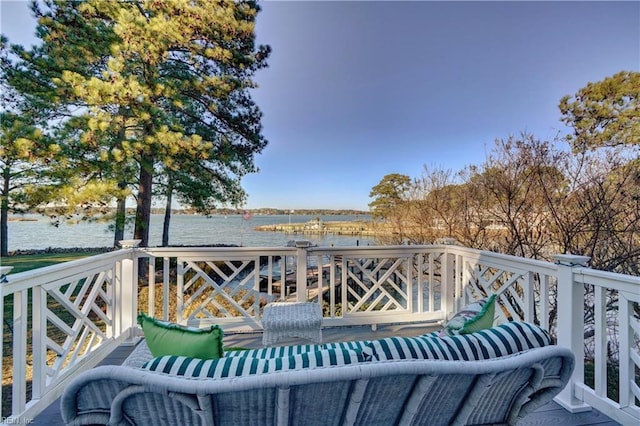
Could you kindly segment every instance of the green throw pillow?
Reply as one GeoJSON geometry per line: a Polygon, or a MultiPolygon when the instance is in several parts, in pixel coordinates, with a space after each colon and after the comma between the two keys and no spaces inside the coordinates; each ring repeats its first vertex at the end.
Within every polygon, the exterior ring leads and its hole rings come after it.
{"type": "Polygon", "coordinates": [[[213,325],[209,328],[201,329],[158,320],[148,316],[144,313],[140,313],[137,318],[137,322],[141,326],[148,346],[151,352],[154,357],[169,355],[183,356],[204,359],[214,359],[223,357],[223,330],[217,325],[213,325]]]}
{"type": "Polygon", "coordinates": [[[490,297],[473,302],[454,315],[447,323],[443,330],[442,335],[451,335],[472,333],[486,329],[491,328],[493,324],[495,312],[495,303],[496,295],[493,293],[490,297]]]}

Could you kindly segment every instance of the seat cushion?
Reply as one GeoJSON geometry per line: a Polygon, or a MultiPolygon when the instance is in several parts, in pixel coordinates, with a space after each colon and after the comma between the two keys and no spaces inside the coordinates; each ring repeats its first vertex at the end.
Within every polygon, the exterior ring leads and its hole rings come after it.
{"type": "Polygon", "coordinates": [[[358,352],[362,352],[362,350],[370,341],[347,341],[345,342],[339,342],[325,343],[320,345],[316,344],[305,344],[284,346],[270,347],[255,349],[229,351],[225,350],[224,357],[241,357],[267,359],[281,357],[286,357],[298,354],[319,351],[323,349],[335,349],[354,350],[358,352]]]}
{"type": "Polygon", "coordinates": [[[540,327],[524,322],[511,322],[474,333],[449,336],[438,336],[433,333],[414,337],[391,337],[372,341],[362,350],[364,358],[378,361],[398,359],[431,359],[454,360],[483,360],[512,354],[533,348],[549,345],[551,341],[548,333],[540,327]]]}
{"type": "Polygon", "coordinates": [[[400,337],[390,337],[372,341],[363,351],[364,358],[376,361],[404,359],[431,359],[454,360],[466,360],[483,359],[482,352],[479,341],[472,335],[444,336],[432,336],[400,337]]]}
{"type": "Polygon", "coordinates": [[[533,324],[525,322],[510,322],[471,334],[478,339],[482,346],[485,359],[509,355],[528,350],[533,348],[546,346],[551,344],[551,337],[547,331],[533,324]]]}
{"type": "Polygon", "coordinates": [[[360,341],[348,341],[340,342],[324,343],[323,346],[326,349],[338,349],[355,350],[360,352],[371,342],[367,340],[362,340],[360,341]]]}
{"type": "Polygon", "coordinates": [[[287,357],[303,353],[314,352],[324,349],[323,345],[311,344],[305,344],[301,345],[280,346],[272,347],[268,347],[257,349],[242,350],[225,352],[225,357],[241,357],[265,359],[287,357]]]}
{"type": "Polygon", "coordinates": [[[269,359],[246,357],[229,357],[207,360],[181,356],[164,356],[155,358],[143,365],[143,369],[160,372],[173,375],[190,377],[219,379],[223,378],[272,373],[278,371],[288,371],[330,366],[354,364],[363,361],[362,353],[352,350],[330,349],[302,353],[286,357],[269,359]]]}

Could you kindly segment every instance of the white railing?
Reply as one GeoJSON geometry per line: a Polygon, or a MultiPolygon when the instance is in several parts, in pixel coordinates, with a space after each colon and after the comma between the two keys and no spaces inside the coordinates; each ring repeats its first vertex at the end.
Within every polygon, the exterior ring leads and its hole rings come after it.
{"type": "Polygon", "coordinates": [[[136,307],[132,296],[135,290],[135,254],[129,249],[12,275],[1,286],[3,304],[0,309],[3,318],[2,365],[2,401],[11,401],[11,413],[2,412],[2,418],[7,423],[18,423],[23,419],[31,418],[58,398],[67,382],[77,373],[94,366],[129,336],[134,324],[136,307]]]}
{"type": "Polygon", "coordinates": [[[640,278],[600,272],[576,264],[586,260],[577,256],[559,256],[556,264],[445,245],[318,248],[299,241],[296,247],[260,248],[132,248],[11,276],[2,286],[3,304],[5,324],[2,378],[6,389],[2,400],[12,399],[10,422],[34,416],[57,398],[68,380],[80,371],[93,367],[122,342],[132,342],[139,333],[134,319],[140,310],[160,318],[191,325],[220,324],[226,330],[247,329],[260,331],[263,306],[273,300],[312,300],[323,305],[323,326],[364,325],[412,322],[443,322],[469,301],[494,293],[499,294],[497,315],[501,321],[526,320],[548,328],[559,344],[570,347],[576,354],[577,366],[571,383],[556,400],[571,411],[581,411],[592,405],[623,424],[635,424],[640,419],[638,377],[640,366],[638,325],[640,278]],[[617,359],[619,378],[607,374],[607,359],[617,359]],[[584,379],[585,355],[595,378],[593,383],[584,379]],[[618,398],[606,393],[616,383],[618,398]],[[139,281],[139,275],[150,277],[139,281]]]}
{"type": "Polygon", "coordinates": [[[558,294],[559,299],[564,300],[564,296],[573,291],[572,306],[562,306],[558,311],[560,318],[559,334],[564,336],[563,342],[576,354],[577,367],[573,375],[573,397],[587,406],[593,407],[624,424],[640,424],[640,278],[594,270],[574,264],[570,269],[573,279],[571,288],[558,294]],[[584,380],[585,365],[581,362],[588,358],[593,379],[584,380]],[[584,329],[584,334],[574,331],[584,329]],[[589,336],[586,340],[582,335],[589,336]]]}

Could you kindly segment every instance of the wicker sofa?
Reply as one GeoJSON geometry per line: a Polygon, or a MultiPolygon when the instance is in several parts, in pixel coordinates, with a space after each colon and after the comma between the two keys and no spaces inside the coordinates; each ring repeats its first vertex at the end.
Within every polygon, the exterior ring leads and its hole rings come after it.
{"type": "Polygon", "coordinates": [[[410,338],[395,337],[371,341],[333,343],[321,345],[301,345],[230,352],[220,359],[207,361],[171,356],[153,358],[143,341],[122,366],[101,366],[81,374],[67,387],[61,400],[62,415],[66,424],[172,425],[451,425],[515,424],[519,419],[548,402],[565,387],[573,370],[574,356],[569,350],[551,344],[545,331],[526,323],[511,323],[463,336],[439,336],[434,333],[410,338]]]}

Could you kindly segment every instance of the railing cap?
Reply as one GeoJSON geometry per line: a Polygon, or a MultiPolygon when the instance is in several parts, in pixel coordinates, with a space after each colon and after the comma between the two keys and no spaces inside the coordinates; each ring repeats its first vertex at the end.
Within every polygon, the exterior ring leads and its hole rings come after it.
{"type": "Polygon", "coordinates": [[[443,237],[445,238],[440,238],[436,240],[437,245],[438,244],[449,245],[455,245],[457,244],[457,240],[455,238],[449,237],[443,237]]]}
{"type": "Polygon", "coordinates": [[[560,254],[554,255],[555,263],[565,266],[586,266],[591,258],[588,256],[576,255],[568,253],[569,254],[560,254]]]}
{"type": "Polygon", "coordinates": [[[122,240],[118,241],[118,245],[119,244],[121,248],[137,248],[141,242],[143,240],[137,239],[130,239],[126,240],[122,240]]]}
{"type": "Polygon", "coordinates": [[[13,266],[0,266],[0,283],[3,283],[8,282],[6,277],[10,272],[13,268],[13,266]]]}

